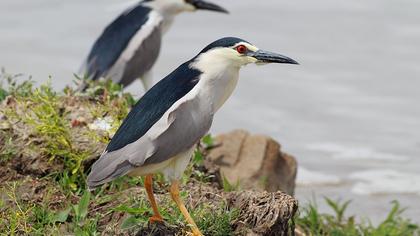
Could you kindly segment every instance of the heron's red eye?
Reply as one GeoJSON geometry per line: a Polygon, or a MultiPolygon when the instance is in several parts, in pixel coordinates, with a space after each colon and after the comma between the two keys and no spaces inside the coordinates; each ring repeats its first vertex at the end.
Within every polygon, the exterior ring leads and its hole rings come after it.
{"type": "Polygon", "coordinates": [[[243,45],[240,45],[236,47],[237,52],[241,54],[243,54],[247,52],[247,47],[243,45]]]}

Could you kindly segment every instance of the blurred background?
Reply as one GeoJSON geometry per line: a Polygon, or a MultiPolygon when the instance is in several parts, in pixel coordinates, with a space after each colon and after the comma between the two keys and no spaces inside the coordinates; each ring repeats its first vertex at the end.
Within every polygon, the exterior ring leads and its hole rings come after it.
{"type": "MultiPolygon", "coordinates": [[[[281,53],[300,61],[300,66],[268,65],[264,67],[250,66],[242,70],[240,82],[233,96],[218,114],[214,123],[212,133],[216,134],[238,128],[272,136],[282,144],[283,150],[296,156],[299,162],[297,197],[303,203],[315,199],[319,202],[321,209],[328,210],[323,204],[323,195],[334,199],[353,200],[348,213],[369,217],[375,222],[383,219],[391,207],[390,202],[395,199],[408,208],[404,215],[420,223],[420,57],[420,2],[413,0],[352,0],[306,0],[288,1],[270,0],[262,1],[250,0],[214,1],[230,10],[230,15],[202,13],[198,16],[183,14],[176,20],[174,26],[165,37],[161,55],[153,71],[155,80],[162,78],[183,62],[196,55],[205,45],[223,36],[237,36],[248,40],[261,48],[281,53]]],[[[8,73],[31,75],[38,84],[45,82],[51,75],[53,84],[58,90],[70,84],[93,43],[105,26],[133,2],[120,0],[75,0],[71,1],[49,0],[28,1],[24,0],[1,0],[0,5],[0,67],[4,67],[8,73]]],[[[139,96],[143,93],[140,83],[134,83],[127,90],[139,96]]]]}

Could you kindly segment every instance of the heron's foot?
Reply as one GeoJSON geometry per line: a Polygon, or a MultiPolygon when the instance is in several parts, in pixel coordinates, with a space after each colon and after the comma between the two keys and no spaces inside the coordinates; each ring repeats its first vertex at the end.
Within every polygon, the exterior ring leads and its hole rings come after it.
{"type": "Polygon", "coordinates": [[[192,231],[192,235],[195,236],[203,236],[203,235],[198,228],[193,228],[192,231]]]}
{"type": "Polygon", "coordinates": [[[163,220],[162,216],[158,215],[154,215],[149,218],[149,223],[153,224],[158,223],[162,223],[164,222],[164,218],[163,220]]]}

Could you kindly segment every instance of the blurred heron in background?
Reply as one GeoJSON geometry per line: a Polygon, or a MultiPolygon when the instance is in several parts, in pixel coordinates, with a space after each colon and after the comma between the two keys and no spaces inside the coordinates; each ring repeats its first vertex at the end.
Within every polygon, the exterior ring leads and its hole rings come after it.
{"type": "MultiPolygon", "coordinates": [[[[125,87],[140,77],[146,90],[154,84],[150,72],[158,57],[160,51],[162,36],[170,27],[176,15],[183,12],[199,10],[207,10],[228,13],[225,9],[217,5],[201,0],[145,0],[128,9],[124,12],[109,25],[105,29],[96,41],[82,67],[80,74],[85,78],[93,80],[97,80],[101,78],[111,79],[125,87]]],[[[82,83],[78,90],[83,90],[87,87],[86,83],[82,83]]]]}

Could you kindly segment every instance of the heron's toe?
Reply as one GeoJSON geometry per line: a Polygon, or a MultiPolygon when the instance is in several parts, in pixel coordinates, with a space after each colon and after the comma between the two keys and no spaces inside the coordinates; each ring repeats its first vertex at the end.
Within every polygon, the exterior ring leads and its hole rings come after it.
{"type": "Polygon", "coordinates": [[[149,218],[149,222],[152,224],[156,223],[160,223],[164,222],[164,220],[161,216],[157,216],[155,215],[149,218]]]}

